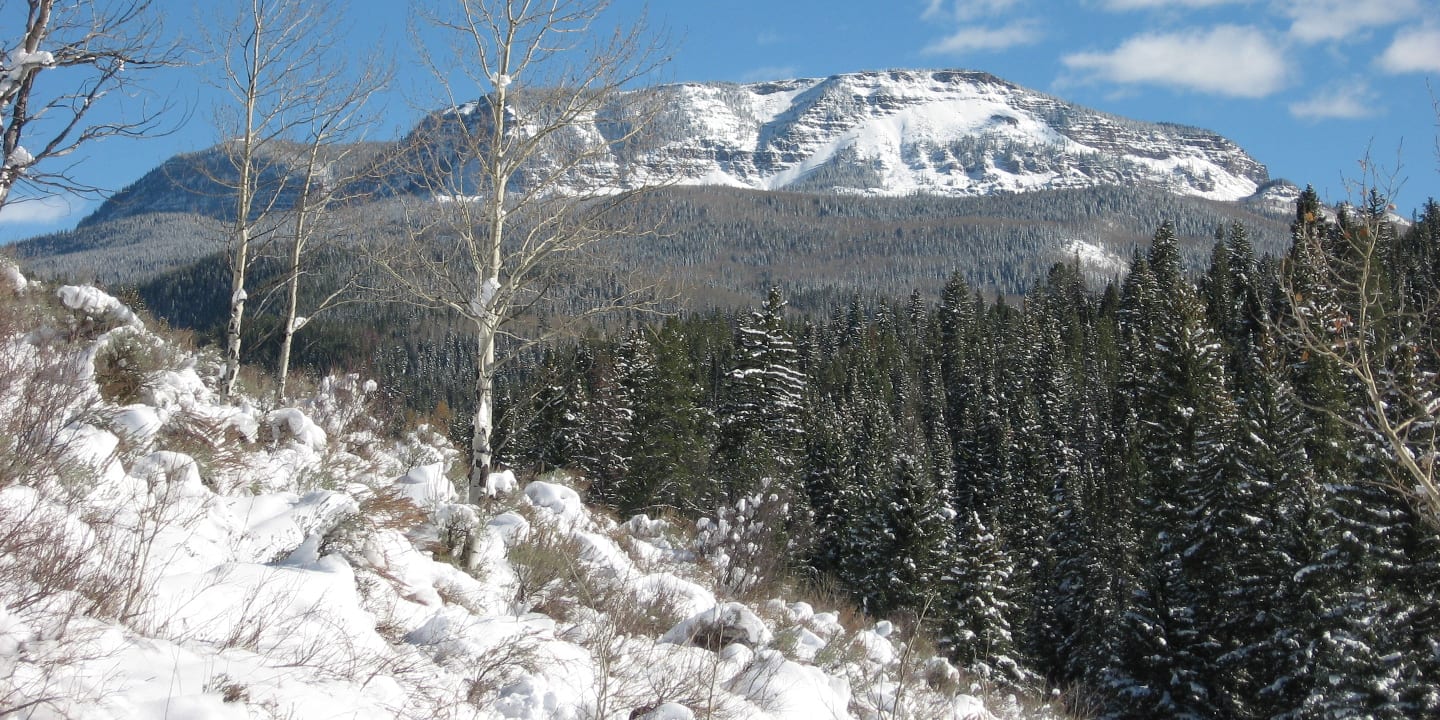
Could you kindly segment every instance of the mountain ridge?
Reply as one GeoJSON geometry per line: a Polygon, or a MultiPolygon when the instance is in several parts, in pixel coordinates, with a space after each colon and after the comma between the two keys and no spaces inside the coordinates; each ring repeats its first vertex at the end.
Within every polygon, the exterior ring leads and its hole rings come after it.
{"type": "Polygon", "coordinates": [[[815,189],[888,195],[916,192],[966,196],[1105,184],[1161,186],[1179,194],[1231,201],[1247,198],[1270,178],[1265,167],[1231,141],[1212,131],[1171,123],[1150,123],[1092,110],[979,71],[953,70],[886,70],[747,84],[687,83],[661,87],[661,91],[690,100],[666,102],[670,124],[707,127],[716,151],[685,176],[682,184],[722,184],[759,189],[815,189]],[[794,187],[812,172],[847,157],[880,165],[882,183],[866,186],[794,187]]]}
{"type": "MultiPolygon", "coordinates": [[[[660,94],[663,108],[645,151],[619,146],[591,181],[641,185],[659,179],[680,184],[880,196],[919,194],[966,197],[1107,185],[1159,188],[1175,194],[1229,202],[1248,199],[1270,180],[1266,167],[1220,133],[1178,124],[1146,122],[1093,110],[977,70],[884,70],[751,83],[695,82],[669,84],[649,90],[660,94]]],[[[228,212],[215,180],[223,171],[221,146],[173,157],[110,199],[80,224],[87,225],[155,211],[192,212],[222,218],[228,212]]],[[[444,153],[444,123],[473,121],[483,100],[427,115],[398,140],[370,143],[382,195],[422,195],[422,184],[404,176],[414,168],[405,158],[415,152],[444,153]]],[[[621,121],[622,97],[577,133],[604,138],[607,124],[621,121]]],[[[271,169],[278,189],[288,171],[283,163],[271,169]]]]}

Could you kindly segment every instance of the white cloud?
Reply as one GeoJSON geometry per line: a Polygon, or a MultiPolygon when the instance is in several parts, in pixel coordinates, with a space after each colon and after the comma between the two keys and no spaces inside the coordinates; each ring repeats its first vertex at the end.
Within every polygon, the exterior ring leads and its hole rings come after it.
{"type": "Polygon", "coordinates": [[[1064,64],[1094,80],[1125,84],[1149,84],[1235,97],[1258,98],[1269,96],[1284,86],[1291,71],[1284,55],[1257,27],[1222,25],[1206,30],[1194,29],[1180,32],[1143,34],[1130,38],[1111,52],[1074,53],[1061,58],[1064,64]]]}
{"type": "Polygon", "coordinates": [[[1389,73],[1440,73],[1440,27],[1429,26],[1403,29],[1397,33],[1393,41],[1378,60],[1380,67],[1389,73]]]}
{"type": "Polygon", "coordinates": [[[929,0],[926,8],[921,17],[927,20],[936,20],[953,19],[959,21],[964,21],[1001,14],[1015,7],[1022,0],[929,0]]]}
{"type": "Polygon", "coordinates": [[[930,54],[961,54],[978,51],[999,51],[1018,46],[1033,44],[1039,41],[1042,35],[1035,22],[1021,20],[998,27],[965,26],[946,37],[927,46],[923,52],[930,54]]]}
{"type": "Polygon", "coordinates": [[[0,224],[43,224],[56,223],[69,217],[73,211],[71,204],[62,197],[48,197],[37,199],[20,199],[13,197],[0,209],[0,224]]]}
{"type": "Polygon", "coordinates": [[[1337,87],[1322,91],[1305,100],[1289,104],[1289,112],[1297,118],[1317,120],[1326,119],[1358,119],[1370,117],[1378,114],[1379,110],[1376,104],[1376,94],[1362,83],[1353,86],[1337,87]]]}
{"type": "Polygon", "coordinates": [[[1300,41],[1308,43],[1343,40],[1375,28],[1401,23],[1421,13],[1420,0],[1286,0],[1281,12],[1291,19],[1290,35],[1300,41]]]}
{"type": "Polygon", "coordinates": [[[1213,7],[1230,4],[1250,2],[1247,0],[1105,0],[1104,5],[1106,9],[1117,11],[1154,9],[1172,9],[1176,7],[1199,8],[1213,7]]]}
{"type": "Polygon", "coordinates": [[[780,44],[784,38],[777,32],[773,30],[765,30],[758,34],[755,39],[756,45],[766,46],[780,44]]]}

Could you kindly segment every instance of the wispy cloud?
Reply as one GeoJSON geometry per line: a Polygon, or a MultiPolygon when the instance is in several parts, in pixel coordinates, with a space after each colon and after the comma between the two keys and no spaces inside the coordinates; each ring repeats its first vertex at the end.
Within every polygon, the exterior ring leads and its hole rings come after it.
{"type": "Polygon", "coordinates": [[[1127,85],[1154,85],[1233,97],[1262,98],[1273,94],[1285,86],[1290,74],[1290,68],[1283,53],[1263,31],[1249,26],[1221,25],[1208,29],[1193,29],[1176,32],[1143,34],[1128,39],[1113,51],[1076,53],[1062,57],[1062,64],[1091,80],[1127,85]]]}
{"type": "Polygon", "coordinates": [[[1420,0],[1286,0],[1280,11],[1291,20],[1289,35],[1300,42],[1311,43],[1342,40],[1361,35],[1367,31],[1404,22],[1419,15],[1422,9],[1420,0]]]}
{"type": "Polygon", "coordinates": [[[1376,93],[1361,81],[1347,86],[1336,86],[1320,92],[1305,100],[1289,104],[1289,113],[1298,118],[1313,120],[1334,119],[1359,119],[1371,117],[1380,113],[1376,93]]]}
{"type": "Polygon", "coordinates": [[[1392,42],[1377,61],[1382,70],[1392,73],[1440,73],[1440,27],[1431,25],[1404,29],[1398,32],[1392,42]]]}
{"type": "Polygon", "coordinates": [[[38,199],[12,199],[0,208],[0,224],[44,224],[57,223],[69,217],[75,211],[70,202],[60,197],[47,197],[38,199]]]}
{"type": "Polygon", "coordinates": [[[977,52],[995,52],[1037,43],[1043,36],[1040,21],[1025,17],[1001,19],[1013,15],[1023,4],[1024,0],[930,0],[921,16],[925,20],[949,28],[945,36],[927,45],[922,51],[928,54],[958,55],[977,52]]]}
{"type": "Polygon", "coordinates": [[[797,69],[793,66],[766,66],[753,69],[741,76],[741,82],[759,82],[792,79],[798,76],[797,69]]]}
{"type": "Polygon", "coordinates": [[[1161,9],[1169,10],[1177,7],[1192,8],[1203,8],[1248,2],[1251,0],[1104,0],[1103,4],[1106,9],[1117,11],[1161,9]]]}
{"type": "Polygon", "coordinates": [[[956,55],[979,51],[1000,51],[1015,47],[1034,44],[1043,37],[1036,22],[1027,20],[1020,20],[998,27],[967,26],[962,27],[950,35],[925,47],[924,52],[928,54],[949,54],[956,55]]]}
{"type": "Polygon", "coordinates": [[[783,36],[779,33],[773,30],[764,30],[756,36],[755,43],[761,46],[766,46],[780,44],[783,40],[783,36]]]}
{"type": "Polygon", "coordinates": [[[984,17],[990,17],[1005,13],[1016,8],[1023,0],[929,0],[926,8],[922,15],[923,19],[934,21],[950,20],[961,21],[968,21],[984,17]]]}

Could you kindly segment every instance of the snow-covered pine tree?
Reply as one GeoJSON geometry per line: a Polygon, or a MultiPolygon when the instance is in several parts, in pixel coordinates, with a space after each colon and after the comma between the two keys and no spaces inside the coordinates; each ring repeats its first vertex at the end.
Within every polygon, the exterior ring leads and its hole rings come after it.
{"type": "Polygon", "coordinates": [[[583,428],[581,423],[588,414],[589,390],[585,387],[586,379],[594,365],[593,356],[586,346],[566,350],[547,348],[539,365],[537,382],[539,386],[524,412],[527,419],[518,436],[508,443],[514,448],[513,458],[518,462],[531,464],[541,471],[577,467],[579,459],[585,455],[588,428],[583,428]]]}
{"type": "Polygon", "coordinates": [[[1219,710],[1213,667],[1218,651],[1217,640],[1207,634],[1205,571],[1195,561],[1193,550],[1200,539],[1197,521],[1204,505],[1201,479],[1216,471],[1229,447],[1228,428],[1233,427],[1234,410],[1226,386],[1220,345],[1204,321],[1203,310],[1192,286],[1182,277],[1173,229],[1166,224],[1156,233],[1149,260],[1161,296],[1152,335],[1153,371],[1149,377],[1139,377],[1134,400],[1145,464],[1140,474],[1144,567],[1122,630],[1126,645],[1107,683],[1112,696],[1111,714],[1118,717],[1145,716],[1187,718],[1217,717],[1219,710]]]}
{"type": "Polygon", "coordinates": [[[810,566],[823,573],[838,577],[845,560],[845,544],[854,508],[863,507],[863,503],[852,496],[860,492],[854,459],[856,438],[849,432],[832,398],[814,398],[807,404],[805,446],[800,480],[812,515],[811,525],[814,535],[808,544],[810,566]]]}
{"type": "Polygon", "coordinates": [[[894,420],[881,399],[874,379],[861,368],[852,367],[852,372],[859,375],[851,385],[842,417],[851,452],[850,461],[854,475],[854,488],[841,498],[846,504],[838,509],[843,519],[837,534],[837,578],[849,589],[864,609],[874,611],[886,604],[891,589],[886,587],[893,559],[889,554],[893,541],[891,524],[887,517],[888,492],[886,486],[891,480],[899,442],[894,420]]]}
{"type": "Polygon", "coordinates": [[[771,478],[776,492],[793,493],[803,440],[801,423],[807,378],[800,369],[798,348],[785,326],[783,314],[785,305],[778,288],[772,288],[762,309],[753,313],[741,322],[736,333],[736,363],[724,380],[725,401],[718,414],[719,438],[717,453],[723,483],[729,496],[738,497],[755,487],[761,478],[771,478]]]}
{"type": "Polygon", "coordinates": [[[1013,571],[1012,563],[1002,548],[998,539],[977,513],[972,511],[960,519],[955,551],[941,580],[944,590],[936,612],[942,649],[965,668],[987,681],[1008,684],[1023,684],[1033,679],[1019,660],[1009,617],[1012,611],[1010,581],[1013,571]]]}
{"type": "Polygon", "coordinates": [[[630,474],[629,444],[635,432],[634,417],[635,389],[650,382],[654,372],[654,353],[643,333],[636,330],[627,330],[621,336],[617,345],[606,359],[597,359],[590,378],[590,395],[582,422],[587,434],[577,455],[577,463],[589,482],[591,500],[615,507],[630,506],[626,503],[643,502],[633,487],[626,487],[630,474]]]}

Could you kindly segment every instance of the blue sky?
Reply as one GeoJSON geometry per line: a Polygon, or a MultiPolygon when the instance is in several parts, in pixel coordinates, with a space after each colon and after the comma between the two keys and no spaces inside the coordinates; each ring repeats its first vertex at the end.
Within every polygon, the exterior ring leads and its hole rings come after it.
{"type": "MultiPolygon", "coordinates": [[[[1360,162],[1367,154],[1383,178],[1397,178],[1399,210],[1406,213],[1440,191],[1437,115],[1432,99],[1440,95],[1440,0],[886,0],[653,0],[648,7],[650,23],[667,29],[675,56],[663,79],[677,81],[750,81],[827,75],[870,69],[951,67],[975,69],[1094,108],[1143,120],[1173,122],[1213,129],[1231,138],[1270,168],[1271,175],[1314,185],[1331,201],[1345,198],[1348,183],[1363,179],[1360,162]]],[[[175,153],[206,147],[218,138],[206,125],[213,102],[200,87],[197,68],[172,70],[145,80],[154,94],[177,101],[179,130],[165,137],[136,142],[113,141],[92,147],[75,167],[89,180],[118,190],[175,153]]],[[[359,51],[407,57],[406,4],[399,0],[346,2],[351,45],[359,51]]],[[[0,215],[0,242],[71,225],[95,206],[93,201],[8,205],[0,215]]],[[[400,67],[379,137],[398,136],[420,115],[412,99],[423,95],[429,80],[414,68],[400,67]]],[[[202,14],[187,0],[158,0],[172,33],[194,36],[229,0],[208,1],[202,14]]],[[[633,17],[645,7],[640,1],[614,0],[618,19],[633,17]]]]}

